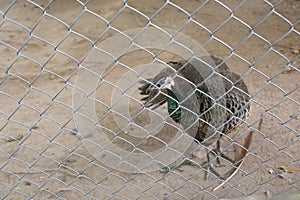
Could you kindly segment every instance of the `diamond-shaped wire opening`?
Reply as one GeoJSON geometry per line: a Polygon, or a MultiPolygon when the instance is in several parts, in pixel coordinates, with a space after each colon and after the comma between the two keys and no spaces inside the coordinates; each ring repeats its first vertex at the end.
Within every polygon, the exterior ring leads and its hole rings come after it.
{"type": "Polygon", "coordinates": [[[133,10],[127,7],[123,7],[122,12],[117,13],[110,21],[110,25],[115,28],[121,31],[129,30],[131,29],[143,27],[147,25],[148,23],[148,18],[145,16],[140,14],[143,14],[137,11],[138,10],[133,10]],[[126,24],[126,28],[125,29],[123,25],[124,23],[126,24]]]}
{"type": "Polygon", "coordinates": [[[13,60],[14,60],[16,55],[16,51],[15,49],[10,47],[9,45],[5,44],[0,44],[0,50],[1,52],[5,52],[6,56],[1,58],[0,57],[0,62],[2,63],[0,67],[0,77],[2,78],[6,76],[5,73],[7,66],[9,66],[13,60]]]}
{"type": "Polygon", "coordinates": [[[76,22],[74,22],[71,28],[72,28],[72,30],[82,35],[83,35],[93,41],[96,41],[101,34],[107,29],[108,23],[104,21],[99,16],[95,15],[92,13],[85,11],[78,19],[76,22]]]}
{"type": "Polygon", "coordinates": [[[159,9],[159,13],[155,13],[151,19],[151,23],[155,24],[156,26],[169,28],[174,30],[178,30],[188,21],[189,17],[188,13],[182,11],[185,11],[176,5],[170,2],[169,2],[165,4],[159,9]]]}
{"type": "MultiPolygon", "coordinates": [[[[241,2],[239,6],[237,6],[234,10],[234,15],[243,21],[251,27],[255,27],[262,22],[263,19],[269,15],[272,8],[269,3],[262,0],[255,0],[255,3],[249,1],[245,1],[241,2]],[[245,16],[244,13],[246,12],[250,14],[250,15],[245,16]]],[[[230,6],[229,3],[228,6],[230,6]]]]}
{"type": "Polygon", "coordinates": [[[42,17],[39,22],[35,27],[32,33],[35,37],[40,38],[40,39],[48,42],[55,46],[57,45],[59,41],[61,41],[68,32],[68,28],[70,28],[65,23],[54,17],[50,15],[46,15],[42,17]],[[48,29],[49,26],[54,28],[48,29]]]}
{"type": "Polygon", "coordinates": [[[57,51],[64,54],[72,59],[76,61],[79,61],[84,58],[85,54],[89,52],[92,47],[92,42],[87,39],[86,37],[82,37],[82,36],[75,32],[70,32],[66,35],[65,35],[61,42],[57,47],[56,51],[57,51]],[[78,48],[80,48],[80,51],[78,51],[78,48]]]}
{"type": "Polygon", "coordinates": [[[29,59],[30,59],[34,62],[36,62],[40,64],[42,64],[46,63],[47,60],[48,62],[49,57],[53,52],[54,50],[53,45],[47,43],[37,38],[31,37],[30,39],[26,41],[26,42],[20,51],[20,53],[29,59]]]}
{"type": "Polygon", "coordinates": [[[19,79],[29,84],[30,83],[36,78],[34,77],[40,73],[41,73],[41,65],[34,60],[30,59],[32,58],[25,57],[21,56],[23,57],[17,57],[14,61],[9,67],[7,71],[7,73],[18,78],[19,79]]]}
{"type": "Polygon", "coordinates": [[[236,49],[249,35],[250,31],[249,27],[237,20],[233,18],[229,17],[226,19],[225,19],[223,23],[218,27],[214,33],[214,37],[215,36],[223,42],[225,43],[234,49],[236,49]],[[233,38],[234,36],[234,40],[233,38]]]}
{"type": "Polygon", "coordinates": [[[282,37],[290,30],[291,26],[286,20],[279,16],[271,12],[270,13],[272,14],[267,16],[257,24],[254,30],[254,31],[260,35],[264,38],[271,43],[272,43],[278,40],[282,37]],[[274,30],[273,34],[269,34],[269,27],[272,27],[273,32],[274,30]]]}
{"type": "Polygon", "coordinates": [[[106,19],[104,20],[111,21],[120,11],[120,10],[124,9],[124,1],[120,0],[112,1],[114,2],[108,1],[103,1],[100,3],[99,1],[95,0],[89,0],[91,1],[87,1],[85,5],[88,11],[91,11],[97,15],[101,16],[101,18],[106,19]]]}
{"type": "Polygon", "coordinates": [[[33,29],[43,15],[43,10],[40,8],[31,3],[19,1],[15,1],[12,6],[11,6],[6,14],[6,15],[9,19],[13,20],[23,26],[29,29],[29,30],[33,29]],[[20,13],[22,9],[25,9],[29,12],[22,12],[22,15],[20,15],[20,13]]]}
{"type": "Polygon", "coordinates": [[[206,1],[202,3],[201,3],[199,7],[192,13],[191,14],[192,18],[199,23],[204,26],[209,30],[212,32],[216,31],[223,24],[226,19],[229,19],[230,15],[230,10],[227,9],[217,2],[215,1],[206,1]],[[210,23],[210,22],[213,18],[214,22],[215,23],[210,23]],[[218,12],[215,11],[218,10],[218,12]]]}
{"type": "Polygon", "coordinates": [[[1,23],[0,30],[0,35],[2,39],[1,40],[1,45],[4,45],[10,48],[12,48],[17,52],[22,47],[29,37],[29,30],[28,30],[19,24],[18,23],[6,20],[5,21],[1,23]],[[8,37],[8,38],[5,37],[9,36],[8,37]]]}
{"type": "Polygon", "coordinates": [[[83,12],[84,8],[81,2],[79,1],[71,1],[65,2],[62,0],[57,0],[55,1],[51,1],[48,5],[46,9],[46,12],[50,14],[52,16],[60,20],[69,25],[73,25],[72,24],[78,17],[83,12]],[[68,15],[65,14],[68,13],[68,15]]]}

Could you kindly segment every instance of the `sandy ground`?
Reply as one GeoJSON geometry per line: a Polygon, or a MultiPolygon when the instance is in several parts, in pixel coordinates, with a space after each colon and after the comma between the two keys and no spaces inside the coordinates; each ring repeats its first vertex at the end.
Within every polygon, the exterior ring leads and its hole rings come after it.
{"type": "MultiPolygon", "coordinates": [[[[299,193],[300,187],[300,175],[299,114],[300,110],[299,69],[300,27],[299,23],[300,2],[296,0],[285,0],[277,5],[277,1],[269,1],[276,6],[271,15],[272,7],[262,0],[236,1],[223,0],[222,4],[211,1],[205,4],[200,0],[170,1],[169,5],[160,0],[146,1],[128,1],[125,7],[123,1],[91,1],[85,6],[86,10],[78,2],[69,0],[52,2],[39,0],[34,4],[24,1],[17,1],[10,7],[10,0],[3,0],[0,5],[1,18],[0,35],[0,197],[7,199],[76,199],[81,198],[94,199],[212,199],[241,198],[254,195],[269,195],[299,193]],[[192,163],[164,174],[159,170],[137,173],[124,171],[121,165],[113,169],[107,163],[119,164],[99,156],[97,146],[103,141],[99,134],[109,139],[114,146],[132,153],[135,145],[145,152],[152,152],[161,148],[173,138],[173,132],[179,127],[171,121],[154,137],[146,139],[145,131],[134,124],[142,127],[148,123],[146,113],[133,120],[133,124],[122,131],[115,120],[118,115],[107,108],[116,89],[125,85],[121,82],[124,74],[130,74],[135,67],[151,62],[153,58],[147,51],[137,51],[126,54],[119,59],[120,63],[103,68],[105,60],[92,50],[93,45],[99,47],[118,32],[112,29],[108,30],[107,26],[123,31],[147,26],[149,17],[156,26],[181,32],[203,45],[207,52],[224,59],[231,70],[241,75],[248,86],[252,97],[250,117],[238,132],[230,135],[222,144],[231,156],[233,147],[230,143],[242,144],[249,130],[254,130],[253,139],[245,161],[236,175],[217,191],[211,191],[222,182],[212,175],[205,182],[204,169],[199,165],[206,159],[188,156],[192,163]],[[90,85],[97,75],[80,79],[80,74],[87,72],[78,66],[101,71],[102,79],[94,93],[96,116],[92,116],[88,119],[73,116],[73,104],[78,111],[89,115],[89,108],[81,107],[80,97],[96,85],[90,85]],[[98,127],[90,130],[91,125],[89,119],[94,119],[98,127]],[[75,127],[85,139],[71,132],[75,127]],[[257,130],[261,115],[263,119],[261,130],[257,130]],[[194,13],[189,24],[187,13],[194,13]],[[249,27],[254,28],[251,36],[249,27]],[[213,32],[213,39],[208,31],[213,32]],[[46,8],[45,12],[40,8],[46,8]],[[126,64],[127,68],[120,64],[126,64]]],[[[129,97],[131,116],[143,111],[140,104],[129,97]]],[[[135,78],[127,80],[133,85],[128,96],[139,98],[137,90],[138,82],[135,78]]],[[[156,57],[166,62],[171,59],[178,59],[174,54],[162,53],[156,57]]],[[[187,152],[180,152],[185,155],[190,154],[200,147],[193,143],[187,152]]],[[[217,169],[222,174],[231,166],[224,161],[225,166],[217,169]]],[[[160,111],[162,115],[166,114],[164,106],[160,111]]]]}

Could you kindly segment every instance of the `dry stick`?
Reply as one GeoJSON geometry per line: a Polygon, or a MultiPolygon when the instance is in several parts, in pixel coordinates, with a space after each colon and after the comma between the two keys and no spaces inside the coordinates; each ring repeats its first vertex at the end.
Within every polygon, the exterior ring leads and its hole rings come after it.
{"type": "Polygon", "coordinates": [[[71,172],[64,168],[58,168],[60,169],[54,168],[52,169],[46,169],[41,172],[39,171],[33,171],[29,172],[25,171],[13,171],[12,173],[6,172],[3,173],[8,175],[13,174],[20,174],[24,175],[31,174],[38,174],[44,172],[42,173],[46,172],[50,172],[48,173],[53,172],[60,171],[65,173],[72,177],[84,178],[83,177],[81,174],[78,174],[71,172]]]}
{"type": "MultiPolygon", "coordinates": [[[[242,148],[240,156],[235,161],[235,163],[231,170],[227,173],[229,173],[229,175],[224,182],[223,182],[215,188],[212,190],[215,191],[217,190],[221,187],[226,183],[237,173],[244,161],[251,143],[253,134],[253,131],[250,131],[250,132],[247,136],[244,143],[243,148],[242,148]]],[[[263,120],[262,115],[258,126],[258,129],[260,132],[262,123],[263,120]]]]}

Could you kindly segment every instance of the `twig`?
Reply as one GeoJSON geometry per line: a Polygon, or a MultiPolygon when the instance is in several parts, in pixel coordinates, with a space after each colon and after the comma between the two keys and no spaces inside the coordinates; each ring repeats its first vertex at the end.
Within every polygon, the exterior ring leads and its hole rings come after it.
{"type": "Polygon", "coordinates": [[[42,171],[12,171],[11,173],[5,172],[3,173],[8,174],[31,174],[48,173],[55,172],[59,171],[68,175],[72,177],[79,178],[83,178],[85,177],[81,174],[79,174],[71,172],[65,168],[54,168],[52,169],[45,169],[42,171]]]}

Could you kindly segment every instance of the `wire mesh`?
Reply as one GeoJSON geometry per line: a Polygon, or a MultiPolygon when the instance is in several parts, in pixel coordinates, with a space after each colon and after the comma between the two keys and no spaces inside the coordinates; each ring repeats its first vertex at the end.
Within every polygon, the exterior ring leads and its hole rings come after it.
{"type": "MultiPolygon", "coordinates": [[[[299,54],[300,2],[296,0],[253,0],[233,1],[221,0],[145,1],[129,0],[125,1],[65,0],[2,0],[0,6],[1,19],[0,24],[0,132],[0,199],[202,199],[267,198],[278,195],[293,194],[292,198],[299,198],[300,185],[299,138],[300,92],[299,54]],[[234,73],[238,74],[248,87],[250,96],[251,109],[248,117],[237,129],[221,138],[222,152],[237,162],[232,163],[221,157],[210,156],[218,173],[225,175],[235,169],[235,175],[224,181],[205,166],[207,151],[213,149],[216,143],[208,147],[194,142],[192,137],[185,133],[182,126],[171,119],[166,103],[157,109],[144,108],[138,88],[143,81],[155,76],[171,62],[205,55],[213,55],[222,59],[234,73]],[[238,160],[241,153],[243,162],[240,166],[238,160]]],[[[200,113],[190,110],[196,116],[200,113]]]]}

